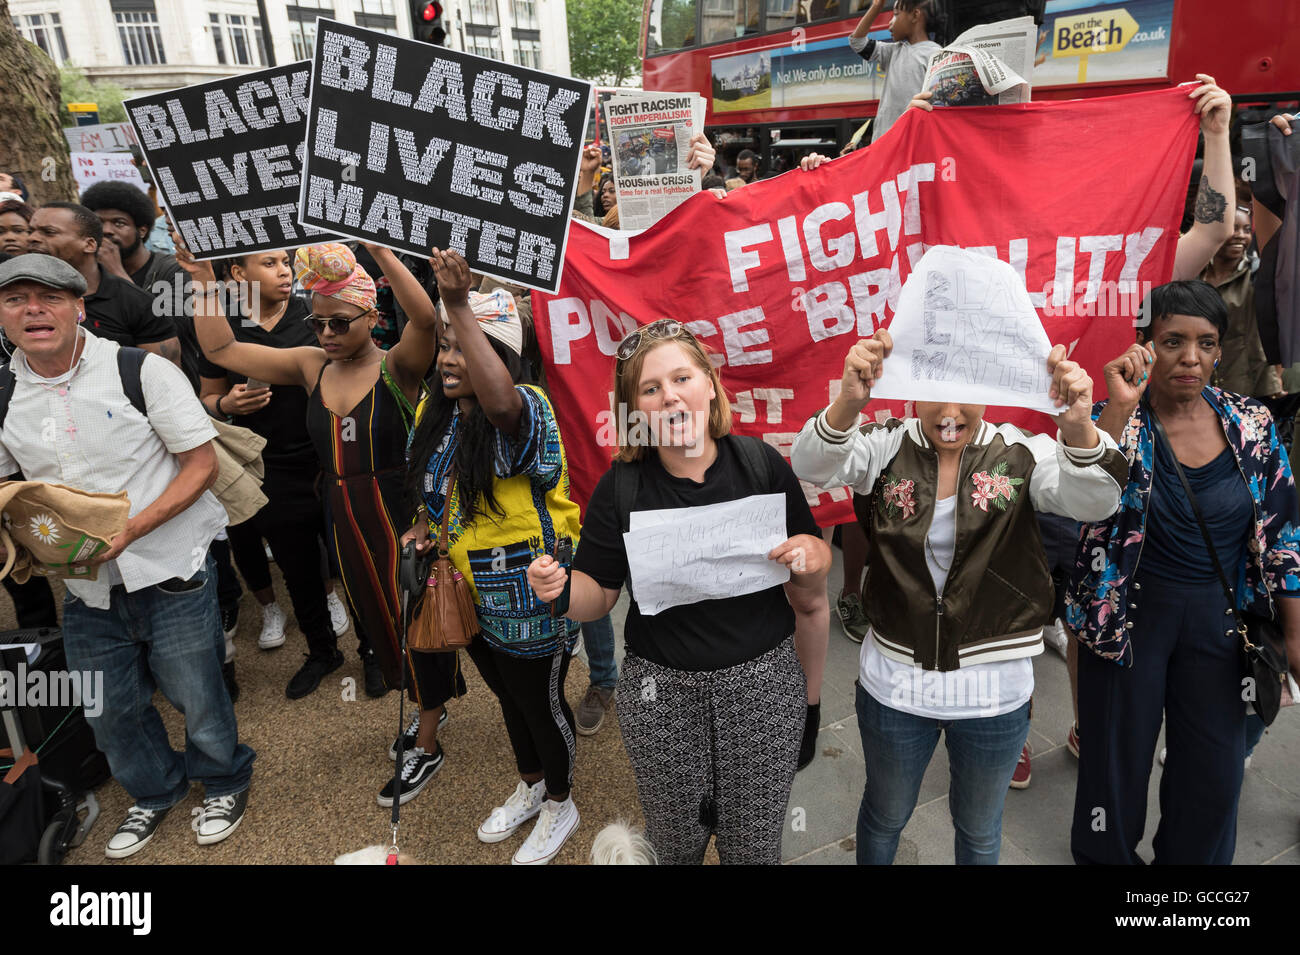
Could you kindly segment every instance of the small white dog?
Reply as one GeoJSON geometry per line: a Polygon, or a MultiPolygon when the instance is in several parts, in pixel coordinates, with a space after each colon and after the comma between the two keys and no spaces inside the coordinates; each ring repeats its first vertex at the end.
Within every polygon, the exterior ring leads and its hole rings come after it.
{"type": "Polygon", "coordinates": [[[634,829],[620,821],[605,826],[594,839],[591,851],[591,863],[598,865],[657,865],[657,857],[654,849],[641,830],[634,829]]]}

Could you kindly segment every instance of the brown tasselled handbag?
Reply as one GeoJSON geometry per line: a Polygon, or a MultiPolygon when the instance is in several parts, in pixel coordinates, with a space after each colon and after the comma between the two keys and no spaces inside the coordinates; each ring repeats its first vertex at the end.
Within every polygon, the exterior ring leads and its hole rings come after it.
{"type": "Polygon", "coordinates": [[[453,474],[446,497],[434,562],[411,622],[407,637],[408,646],[411,650],[426,652],[454,652],[468,647],[479,630],[476,608],[469,583],[455,567],[449,557],[448,531],[456,480],[453,474]]]}

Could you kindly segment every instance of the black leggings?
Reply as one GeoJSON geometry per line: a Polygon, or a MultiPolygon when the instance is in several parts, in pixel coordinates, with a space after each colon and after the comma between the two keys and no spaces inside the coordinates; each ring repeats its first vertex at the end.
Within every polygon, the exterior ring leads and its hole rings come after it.
{"type": "Polygon", "coordinates": [[[568,792],[571,786],[576,750],[573,714],[565,698],[564,685],[571,657],[562,646],[554,655],[537,658],[517,657],[495,650],[479,635],[470,644],[469,653],[485,682],[499,700],[519,772],[523,776],[543,772],[548,793],[555,795],[568,792]]]}
{"type": "Polygon", "coordinates": [[[299,627],[306,637],[309,653],[320,656],[331,656],[337,644],[331,625],[321,571],[319,540],[324,528],[320,504],[313,492],[310,478],[268,471],[263,487],[269,501],[254,517],[227,530],[234,560],[250,590],[257,591],[271,586],[272,580],[262,543],[264,537],[282,573],[299,627]]]}

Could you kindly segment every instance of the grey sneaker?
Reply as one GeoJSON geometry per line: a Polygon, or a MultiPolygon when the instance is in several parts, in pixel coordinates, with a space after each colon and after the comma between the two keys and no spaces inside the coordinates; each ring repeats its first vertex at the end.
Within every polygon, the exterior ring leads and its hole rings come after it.
{"type": "Polygon", "coordinates": [[[866,636],[869,626],[858,595],[852,593],[839,596],[836,606],[837,614],[843,631],[846,637],[856,643],[861,644],[866,636]]]}
{"type": "Polygon", "coordinates": [[[603,725],[606,713],[613,700],[615,691],[593,685],[589,687],[585,696],[575,711],[575,728],[580,735],[591,736],[598,732],[603,725]]]}
{"type": "Polygon", "coordinates": [[[153,837],[158,826],[170,810],[149,810],[133,804],[128,811],[127,817],[107,843],[105,854],[109,859],[118,859],[127,858],[145,847],[153,837]]]}

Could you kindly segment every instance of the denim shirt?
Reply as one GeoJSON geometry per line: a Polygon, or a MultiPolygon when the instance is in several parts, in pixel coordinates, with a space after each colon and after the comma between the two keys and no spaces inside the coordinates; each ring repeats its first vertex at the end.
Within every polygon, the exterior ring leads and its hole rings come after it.
{"type": "MultiPolygon", "coordinates": [[[[1272,616],[1272,595],[1300,593],[1300,530],[1297,526],[1297,495],[1287,454],[1279,439],[1269,411],[1255,401],[1208,385],[1202,395],[1219,416],[1229,446],[1254,503],[1254,526],[1247,544],[1246,558],[1238,568],[1223,568],[1234,588],[1238,610],[1272,616]]],[[[1125,427],[1118,445],[1131,465],[1118,512],[1106,521],[1082,524],[1080,542],[1066,595],[1066,624],[1095,654],[1124,666],[1132,665],[1131,624],[1125,619],[1129,604],[1128,588],[1138,565],[1145,533],[1147,510],[1151,490],[1154,438],[1146,405],[1141,403],[1125,427]]],[[[1107,402],[1095,404],[1092,415],[1095,422],[1107,402]]]]}

